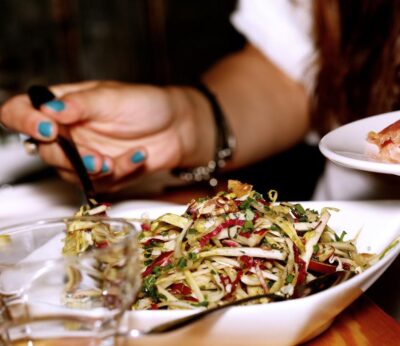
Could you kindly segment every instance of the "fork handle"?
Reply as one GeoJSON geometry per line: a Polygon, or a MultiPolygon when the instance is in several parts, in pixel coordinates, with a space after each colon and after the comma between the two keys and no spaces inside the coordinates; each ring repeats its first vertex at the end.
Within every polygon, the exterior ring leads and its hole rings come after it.
{"type": "MultiPolygon", "coordinates": [[[[68,128],[64,125],[58,123],[59,133],[57,139],[57,141],[60,146],[78,175],[82,185],[85,195],[86,201],[90,206],[94,206],[93,200],[97,199],[95,191],[91,180],[84,165],[81,157],[70,135],[68,128]]],[[[32,104],[35,109],[39,109],[41,105],[56,98],[55,96],[46,86],[34,85],[27,90],[32,104]]],[[[32,139],[28,140],[32,142],[32,139]]]]}

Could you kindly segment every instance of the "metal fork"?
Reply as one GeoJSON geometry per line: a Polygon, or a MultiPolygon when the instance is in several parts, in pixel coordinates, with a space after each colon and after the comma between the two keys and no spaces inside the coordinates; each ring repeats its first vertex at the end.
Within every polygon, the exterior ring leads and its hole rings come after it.
{"type": "MultiPolygon", "coordinates": [[[[86,202],[91,208],[95,205],[94,201],[98,201],[97,195],[91,180],[75,144],[70,134],[68,127],[59,123],[58,125],[59,132],[56,140],[72,165],[80,180],[86,202]]],[[[46,86],[34,85],[27,90],[32,104],[35,109],[40,109],[41,105],[56,98],[55,96],[46,86]]],[[[38,141],[30,137],[27,141],[37,144],[38,141]]]]}

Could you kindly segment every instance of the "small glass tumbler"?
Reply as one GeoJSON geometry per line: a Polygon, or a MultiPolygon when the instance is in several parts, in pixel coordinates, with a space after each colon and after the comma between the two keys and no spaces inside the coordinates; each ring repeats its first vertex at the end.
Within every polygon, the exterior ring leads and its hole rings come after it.
{"type": "Polygon", "coordinates": [[[117,345],[116,335],[124,313],[131,307],[141,283],[137,233],[133,225],[122,219],[95,216],[60,219],[49,219],[8,227],[0,231],[0,345],[45,345],[49,344],[76,345],[117,345]]]}

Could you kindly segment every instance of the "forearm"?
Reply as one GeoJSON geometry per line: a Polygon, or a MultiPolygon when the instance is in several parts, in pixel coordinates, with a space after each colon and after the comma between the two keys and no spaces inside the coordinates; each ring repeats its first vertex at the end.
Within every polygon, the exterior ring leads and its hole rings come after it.
{"type": "Polygon", "coordinates": [[[304,88],[289,78],[255,49],[249,46],[242,51],[226,58],[211,69],[204,76],[204,81],[217,96],[235,135],[237,140],[237,146],[234,157],[229,167],[233,168],[249,164],[275,154],[292,146],[304,136],[309,126],[308,100],[304,88]]]}
{"type": "MultiPolygon", "coordinates": [[[[204,74],[203,81],[216,96],[237,141],[237,145],[234,155],[227,168],[232,169],[250,164],[289,148],[304,136],[309,126],[308,105],[307,95],[303,87],[289,78],[255,49],[250,46],[245,49],[225,58],[204,74]]],[[[180,167],[193,167],[206,164],[214,158],[216,137],[215,124],[213,119],[211,105],[201,92],[191,87],[171,87],[167,89],[170,98],[179,137],[181,141],[180,167]]]]}

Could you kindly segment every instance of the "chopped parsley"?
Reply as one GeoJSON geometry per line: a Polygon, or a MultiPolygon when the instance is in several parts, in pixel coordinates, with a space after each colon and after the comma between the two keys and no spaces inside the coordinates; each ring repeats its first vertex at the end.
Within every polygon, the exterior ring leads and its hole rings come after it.
{"type": "Polygon", "coordinates": [[[253,230],[254,229],[254,225],[252,221],[248,220],[247,219],[244,223],[244,224],[241,230],[243,232],[249,232],[253,230]]]}
{"type": "Polygon", "coordinates": [[[196,229],[192,228],[191,228],[186,232],[189,234],[193,234],[194,235],[198,233],[198,231],[196,229]]]}
{"type": "Polygon", "coordinates": [[[193,304],[194,306],[199,307],[208,307],[209,303],[209,302],[205,300],[196,304],[193,304]]]}
{"type": "Polygon", "coordinates": [[[190,260],[194,261],[198,259],[198,255],[196,253],[192,252],[191,251],[188,255],[189,260],[190,260]]]}
{"type": "Polygon", "coordinates": [[[146,267],[150,265],[153,261],[154,260],[148,259],[150,260],[145,260],[144,262],[144,266],[146,266],[146,267]]]}
{"type": "Polygon", "coordinates": [[[274,231],[279,231],[280,230],[279,226],[275,225],[277,224],[272,224],[269,228],[269,230],[274,231]]]}
{"type": "Polygon", "coordinates": [[[156,276],[152,274],[150,275],[149,275],[143,280],[142,289],[141,289],[145,296],[150,297],[153,301],[157,301],[158,297],[158,292],[155,284],[156,282],[156,276]]]}
{"type": "Polygon", "coordinates": [[[286,282],[288,283],[292,283],[294,278],[294,275],[290,274],[286,277],[286,282]]]}
{"type": "Polygon", "coordinates": [[[187,260],[183,257],[179,258],[179,259],[177,263],[177,267],[182,270],[187,266],[187,260]]]}
{"type": "Polygon", "coordinates": [[[250,208],[252,203],[256,202],[255,201],[253,198],[249,197],[239,205],[239,209],[241,210],[245,210],[250,208]]]}
{"type": "Polygon", "coordinates": [[[335,234],[335,240],[339,242],[345,241],[344,240],[344,238],[347,233],[346,231],[342,231],[341,235],[339,237],[335,232],[334,236],[335,234]]]}

